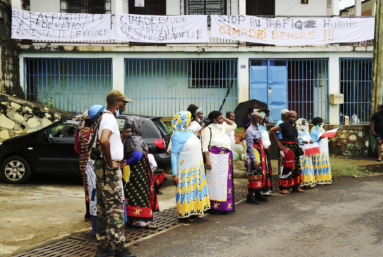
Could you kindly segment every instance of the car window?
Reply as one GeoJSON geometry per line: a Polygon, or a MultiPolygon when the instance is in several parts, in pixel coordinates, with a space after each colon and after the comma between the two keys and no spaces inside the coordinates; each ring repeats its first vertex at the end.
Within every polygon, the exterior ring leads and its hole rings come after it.
{"type": "Polygon", "coordinates": [[[63,122],[53,127],[52,127],[50,132],[49,137],[74,137],[75,134],[79,123],[74,120],[67,120],[63,122]]]}
{"type": "Polygon", "coordinates": [[[166,126],[159,117],[158,119],[153,119],[152,121],[161,129],[164,134],[164,135],[168,135],[170,134],[166,126]]]}
{"type": "MultiPolygon", "coordinates": [[[[158,129],[151,119],[141,118],[143,126],[143,133],[142,137],[145,138],[162,138],[162,137],[158,129]]],[[[117,119],[118,126],[121,133],[122,133],[125,122],[125,119],[117,119]]]]}

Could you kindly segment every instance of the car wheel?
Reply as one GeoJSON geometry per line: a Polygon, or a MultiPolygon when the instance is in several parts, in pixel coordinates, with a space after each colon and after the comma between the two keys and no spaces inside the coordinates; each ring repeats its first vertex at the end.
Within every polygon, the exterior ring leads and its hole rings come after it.
{"type": "Polygon", "coordinates": [[[13,156],[8,158],[6,158],[1,167],[1,176],[6,183],[15,184],[19,184],[24,183],[29,180],[32,174],[32,171],[30,166],[28,162],[25,158],[18,156],[13,156]]]}

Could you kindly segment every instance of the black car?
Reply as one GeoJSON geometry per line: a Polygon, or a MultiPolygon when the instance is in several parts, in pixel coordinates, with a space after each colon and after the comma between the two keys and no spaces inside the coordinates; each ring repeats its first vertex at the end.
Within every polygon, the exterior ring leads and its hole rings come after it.
{"type": "MultiPolygon", "coordinates": [[[[74,120],[76,115],[72,115],[39,130],[22,136],[11,138],[0,143],[0,175],[4,182],[16,184],[28,181],[33,173],[68,174],[80,174],[79,163],[79,156],[74,149],[74,138],[79,123],[74,120]]],[[[166,147],[170,139],[170,135],[164,123],[162,122],[160,117],[143,116],[137,115],[141,117],[143,125],[143,138],[147,144],[150,153],[154,155],[159,168],[163,168],[167,173],[171,168],[170,156],[166,152],[166,147]]],[[[122,114],[117,119],[118,125],[121,132],[128,114],[122,114]]]]}

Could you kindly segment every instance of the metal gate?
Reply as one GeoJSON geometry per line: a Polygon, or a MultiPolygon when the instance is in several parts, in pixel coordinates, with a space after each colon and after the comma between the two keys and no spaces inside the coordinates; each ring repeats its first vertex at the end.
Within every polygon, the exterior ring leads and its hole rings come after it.
{"type": "Polygon", "coordinates": [[[358,119],[358,123],[368,123],[369,119],[371,92],[372,76],[373,62],[373,58],[340,58],[340,92],[344,94],[344,104],[340,106],[340,123],[344,123],[344,116],[349,116],[350,120],[354,117],[358,119]]]}
{"type": "Polygon", "coordinates": [[[83,112],[91,106],[95,104],[100,104],[105,105],[105,98],[108,92],[112,90],[112,59],[56,58],[24,58],[24,92],[27,100],[35,102],[69,112],[83,112]]]}
{"type": "Polygon", "coordinates": [[[269,122],[275,122],[279,120],[281,110],[287,108],[287,60],[280,60],[272,59],[268,60],[256,59],[250,59],[250,99],[255,99],[268,104],[268,108],[270,111],[269,122]]]}
{"type": "Polygon", "coordinates": [[[222,106],[222,112],[233,111],[238,104],[238,80],[237,76],[238,72],[238,63],[236,59],[125,59],[125,94],[134,101],[127,106],[126,112],[144,115],[167,117],[173,117],[177,112],[186,110],[188,105],[192,103],[202,108],[206,117],[210,111],[219,110],[222,106]]]}

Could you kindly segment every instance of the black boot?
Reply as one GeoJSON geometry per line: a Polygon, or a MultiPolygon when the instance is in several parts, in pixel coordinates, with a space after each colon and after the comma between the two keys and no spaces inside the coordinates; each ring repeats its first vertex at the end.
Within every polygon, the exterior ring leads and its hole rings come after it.
{"type": "Polygon", "coordinates": [[[105,248],[101,248],[103,247],[98,246],[97,251],[95,257],[107,257],[114,256],[115,254],[114,248],[111,246],[109,245],[105,248]]]}
{"type": "Polygon", "coordinates": [[[260,204],[260,202],[253,196],[255,195],[249,195],[248,193],[246,203],[256,204],[260,204]]]}
{"type": "Polygon", "coordinates": [[[263,196],[262,196],[260,192],[256,192],[258,193],[255,193],[255,198],[261,202],[268,202],[268,199],[263,196]]]}

